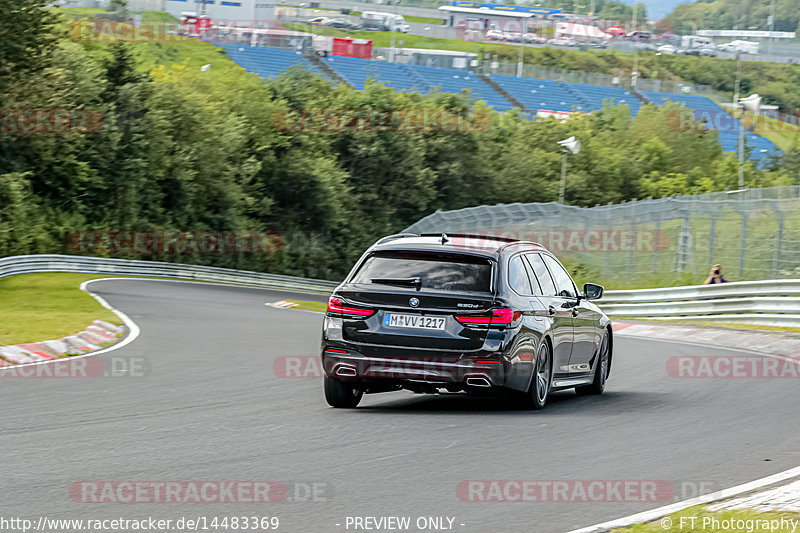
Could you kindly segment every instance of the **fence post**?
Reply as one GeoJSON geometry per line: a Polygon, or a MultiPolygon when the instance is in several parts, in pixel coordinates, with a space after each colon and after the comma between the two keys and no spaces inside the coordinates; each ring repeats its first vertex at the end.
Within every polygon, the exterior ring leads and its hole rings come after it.
{"type": "Polygon", "coordinates": [[[774,201],[771,206],[778,218],[778,225],[776,239],[776,248],[774,260],[773,275],[775,279],[779,278],[781,251],[781,247],[784,225],[784,214],[777,206],[779,201],[774,201]]]}
{"type": "Polygon", "coordinates": [[[657,218],[655,229],[656,233],[655,238],[654,254],[653,267],[653,272],[656,273],[658,272],[658,261],[660,241],[660,234],[661,220],[657,218]]]}
{"type": "Polygon", "coordinates": [[[739,266],[739,278],[744,280],[744,266],[745,252],[747,229],[747,216],[743,213],[741,213],[742,219],[741,226],[741,230],[739,266]]]}
{"type": "Polygon", "coordinates": [[[710,226],[709,238],[708,261],[708,265],[709,269],[714,263],[714,259],[713,255],[714,251],[715,231],[716,221],[716,212],[712,216],[710,226]]]}

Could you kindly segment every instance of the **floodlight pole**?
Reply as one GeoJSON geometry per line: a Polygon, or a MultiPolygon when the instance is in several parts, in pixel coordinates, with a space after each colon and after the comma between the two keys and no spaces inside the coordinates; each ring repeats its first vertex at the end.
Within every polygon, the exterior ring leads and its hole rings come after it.
{"type": "Polygon", "coordinates": [[[565,150],[563,154],[561,176],[559,198],[559,203],[563,205],[565,201],[565,190],[566,180],[567,158],[568,154],[565,150]]]}
{"type": "MultiPolygon", "coordinates": [[[[397,63],[396,58],[396,49],[395,45],[396,41],[396,30],[392,28],[391,30],[392,34],[391,46],[392,56],[392,62],[396,64],[397,63]]],[[[399,14],[399,6],[400,0],[394,0],[395,6],[395,15],[399,14]]]]}
{"type": "MultiPolygon", "coordinates": [[[[744,156],[744,125],[743,127],[744,112],[742,112],[739,117],[739,128],[738,149],[739,155],[738,182],[738,187],[740,190],[744,188],[744,178],[743,174],[744,156]]],[[[733,103],[734,103],[735,109],[745,109],[741,105],[739,101],[741,78],[741,53],[737,51],[737,65],[735,83],[735,91],[733,103]]]]}
{"type": "MultiPolygon", "coordinates": [[[[775,7],[775,0],[771,0],[770,10],[770,14],[768,18],[769,28],[769,32],[774,32],[775,7]]],[[[774,37],[770,34],[769,41],[769,53],[771,56],[773,52],[774,42],[774,37]]]]}
{"type": "MultiPolygon", "coordinates": [[[[633,68],[632,72],[631,83],[632,88],[635,89],[638,76],[638,61],[639,43],[635,41],[634,44],[635,49],[634,50],[633,68]]],[[[638,3],[634,3],[633,9],[632,24],[632,31],[637,31],[636,29],[638,9],[638,3]]]]}
{"type": "Polygon", "coordinates": [[[744,178],[743,174],[744,158],[744,126],[743,122],[744,116],[744,112],[742,112],[739,122],[740,123],[739,132],[739,145],[738,149],[739,155],[738,180],[739,191],[740,190],[744,189],[744,178]]]}

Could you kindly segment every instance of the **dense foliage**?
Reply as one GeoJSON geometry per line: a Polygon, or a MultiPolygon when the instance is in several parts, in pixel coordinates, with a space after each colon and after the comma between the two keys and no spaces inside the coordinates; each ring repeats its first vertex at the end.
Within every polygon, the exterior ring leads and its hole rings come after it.
{"type": "Polygon", "coordinates": [[[741,30],[753,29],[762,30],[770,30],[769,17],[774,7],[774,31],[798,32],[800,21],[800,0],[704,0],[678,5],[672,13],[666,17],[666,21],[678,31],[692,34],[698,29],[728,29],[737,28],[741,30]]]}
{"type": "MultiPolygon", "coordinates": [[[[436,118],[438,110],[467,114],[474,107],[467,95],[398,93],[375,83],[363,91],[333,87],[325,80],[299,68],[267,83],[237,67],[212,45],[197,42],[133,44],[127,45],[71,41],[44,15],[36,14],[43,0],[15,0],[15,8],[29,13],[17,17],[20,41],[0,40],[0,56],[17,62],[13,69],[0,70],[4,129],[0,142],[0,255],[31,253],[68,253],[68,235],[79,230],[271,230],[281,235],[282,248],[273,254],[140,255],[135,257],[202,263],[334,279],[344,274],[356,256],[379,236],[400,230],[433,211],[502,202],[544,202],[557,200],[561,163],[558,141],[574,134],[582,143],[582,151],[569,159],[567,202],[584,206],[630,199],[736,187],[735,155],[722,153],[714,132],[682,131],[675,127],[675,108],[646,107],[633,119],[625,106],[607,108],[579,119],[527,121],[512,113],[500,115],[475,104],[479,118],[467,132],[358,132],[312,133],[282,129],[287,112],[303,110],[414,110],[436,118]],[[14,110],[80,110],[102,116],[104,122],[59,134],[42,127],[22,132],[14,110]],[[35,61],[19,62],[21,45],[35,61]]],[[[746,165],[747,184],[800,183],[794,151],[765,171],[746,165]]]]}

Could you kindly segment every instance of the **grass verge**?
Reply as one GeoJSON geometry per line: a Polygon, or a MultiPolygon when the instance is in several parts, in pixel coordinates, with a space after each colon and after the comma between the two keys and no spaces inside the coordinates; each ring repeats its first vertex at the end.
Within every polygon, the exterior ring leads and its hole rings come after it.
{"type": "MultiPolygon", "coordinates": [[[[769,117],[762,116],[757,118],[757,124],[756,133],[767,138],[775,144],[782,150],[787,151],[794,147],[800,146],[800,126],[769,117]]],[[[745,124],[752,125],[754,117],[750,116],[745,120],[745,124]]]]}
{"type": "Polygon", "coordinates": [[[427,24],[442,25],[445,23],[445,20],[443,19],[428,17],[416,16],[408,15],[404,15],[404,19],[408,22],[427,24]]]}
{"type": "MultiPolygon", "coordinates": [[[[100,15],[110,15],[108,11],[102,8],[92,8],[64,7],[55,9],[56,14],[66,15],[72,17],[92,17],[100,15]]],[[[164,11],[150,11],[136,12],[130,11],[130,15],[137,14],[142,14],[142,22],[167,22],[176,23],[180,21],[170,14],[164,11]]]]}
{"type": "Polygon", "coordinates": [[[328,305],[324,302],[306,301],[298,300],[285,300],[297,304],[296,306],[295,306],[288,309],[303,310],[324,313],[328,305]]]}
{"type": "Polygon", "coordinates": [[[682,533],[701,532],[705,533],[724,532],[749,532],[796,533],[797,522],[800,518],[800,513],[783,511],[762,513],[749,510],[743,510],[712,512],[706,507],[698,506],[683,510],[653,522],[635,525],[629,528],[612,529],[612,533],[663,533],[678,532],[682,533]]]}
{"type": "Polygon", "coordinates": [[[0,346],[55,339],[81,331],[98,318],[120,326],[122,321],[111,312],[103,307],[87,293],[79,290],[80,283],[87,280],[108,277],[104,275],[61,273],[43,273],[12,276],[0,279],[0,346]]]}

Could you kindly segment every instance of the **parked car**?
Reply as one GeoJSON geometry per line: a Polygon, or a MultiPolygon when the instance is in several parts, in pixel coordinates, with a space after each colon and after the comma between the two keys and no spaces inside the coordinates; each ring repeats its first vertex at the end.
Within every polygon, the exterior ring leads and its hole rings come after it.
{"type": "Polygon", "coordinates": [[[547,42],[547,39],[544,37],[535,33],[529,32],[523,35],[523,42],[528,43],[540,43],[542,44],[547,42]]]}
{"type": "Polygon", "coordinates": [[[633,41],[649,41],[653,38],[651,32],[647,31],[636,30],[628,33],[625,37],[626,40],[633,41]]]}
{"type": "Polygon", "coordinates": [[[663,54],[676,54],[677,50],[678,49],[674,46],[669,44],[664,44],[657,47],[656,51],[663,54]]]}
{"type": "Polygon", "coordinates": [[[352,21],[347,19],[332,19],[327,22],[323,25],[330,27],[338,29],[349,30],[357,30],[362,28],[361,24],[352,21]]]}
{"type": "Polygon", "coordinates": [[[711,57],[716,57],[716,53],[717,53],[716,49],[713,45],[711,46],[703,46],[697,49],[698,53],[698,55],[702,56],[711,57]]]}
{"type": "Polygon", "coordinates": [[[685,49],[679,49],[678,52],[679,54],[695,56],[707,56],[712,57],[716,56],[716,49],[704,47],[699,48],[685,49]]]}
{"type": "Polygon", "coordinates": [[[565,46],[573,47],[578,45],[578,43],[572,39],[558,38],[552,38],[546,41],[548,45],[565,46]]]}
{"type": "Polygon", "coordinates": [[[537,243],[483,235],[425,235],[403,234],[382,238],[369,248],[329,298],[323,325],[321,346],[325,397],[331,407],[355,408],[365,394],[405,389],[420,393],[455,392],[500,392],[510,394],[526,407],[543,409],[552,391],[573,388],[580,394],[602,394],[611,368],[613,349],[612,326],[607,316],[592,302],[602,297],[603,286],[587,283],[581,291],[555,256],[537,243]]]}
{"type": "Polygon", "coordinates": [[[305,22],[308,24],[313,24],[324,25],[331,21],[332,20],[328,17],[322,16],[318,17],[315,17],[310,19],[305,22]]]}
{"type": "Polygon", "coordinates": [[[522,42],[522,34],[519,32],[510,32],[508,31],[503,33],[503,40],[504,40],[508,42],[522,42]]]}
{"type": "Polygon", "coordinates": [[[504,40],[504,35],[502,31],[494,29],[491,29],[485,32],[485,39],[488,40],[500,41],[504,40]]]}

